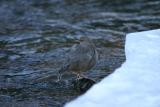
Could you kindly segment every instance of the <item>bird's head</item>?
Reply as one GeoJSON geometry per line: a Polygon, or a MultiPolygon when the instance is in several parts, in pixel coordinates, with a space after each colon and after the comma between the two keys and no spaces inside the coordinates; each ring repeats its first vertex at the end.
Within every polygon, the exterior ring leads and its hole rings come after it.
{"type": "Polygon", "coordinates": [[[79,37],[76,41],[77,43],[81,43],[86,42],[88,43],[92,41],[86,36],[83,36],[79,37]]]}
{"type": "Polygon", "coordinates": [[[91,40],[86,36],[81,36],[79,39],[80,42],[88,41],[87,42],[91,40]]]}

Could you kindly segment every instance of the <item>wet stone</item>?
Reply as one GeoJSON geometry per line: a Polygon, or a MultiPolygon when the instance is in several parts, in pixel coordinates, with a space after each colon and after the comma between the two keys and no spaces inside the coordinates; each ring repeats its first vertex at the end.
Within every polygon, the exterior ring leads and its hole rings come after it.
{"type": "Polygon", "coordinates": [[[82,94],[86,92],[87,90],[91,88],[91,86],[93,86],[96,82],[94,80],[86,78],[81,78],[83,79],[80,79],[73,81],[73,85],[74,89],[81,93],[82,94]]]}

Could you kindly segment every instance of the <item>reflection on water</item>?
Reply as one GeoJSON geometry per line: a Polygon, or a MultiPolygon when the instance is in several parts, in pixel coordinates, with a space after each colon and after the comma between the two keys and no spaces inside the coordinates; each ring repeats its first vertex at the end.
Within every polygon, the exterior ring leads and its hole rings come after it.
{"type": "Polygon", "coordinates": [[[93,69],[86,73],[86,75],[98,81],[112,72],[123,63],[125,59],[124,52],[124,48],[125,34],[131,32],[160,28],[160,11],[156,11],[160,9],[160,1],[156,0],[152,1],[148,0],[114,0],[116,1],[110,0],[31,0],[1,0],[0,3],[0,104],[4,105],[4,107],[12,105],[15,107],[19,106],[22,107],[60,107],[65,103],[76,97],[80,94],[74,90],[71,83],[75,76],[69,73],[65,74],[63,77],[63,81],[59,83],[55,83],[57,73],[56,72],[59,67],[64,63],[66,63],[66,56],[69,51],[69,47],[73,45],[75,41],[75,39],[81,35],[86,35],[90,37],[96,45],[97,49],[100,54],[100,59],[97,65],[93,69]],[[37,78],[50,74],[54,75],[53,78],[48,80],[39,82],[33,85],[31,81],[37,78]]]}

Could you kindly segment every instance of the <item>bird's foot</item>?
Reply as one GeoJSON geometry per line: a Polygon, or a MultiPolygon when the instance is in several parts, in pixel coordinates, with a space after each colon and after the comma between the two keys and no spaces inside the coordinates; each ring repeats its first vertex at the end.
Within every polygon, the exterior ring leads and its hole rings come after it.
{"type": "Polygon", "coordinates": [[[82,78],[87,79],[94,81],[95,81],[95,80],[88,77],[82,74],[78,74],[77,76],[77,80],[84,79],[82,78]]]}
{"type": "Polygon", "coordinates": [[[61,73],[60,75],[59,73],[57,79],[55,82],[60,82],[62,77],[61,73]]]}
{"type": "Polygon", "coordinates": [[[77,79],[79,80],[83,78],[89,79],[88,78],[88,77],[82,74],[77,74],[77,79]]]}

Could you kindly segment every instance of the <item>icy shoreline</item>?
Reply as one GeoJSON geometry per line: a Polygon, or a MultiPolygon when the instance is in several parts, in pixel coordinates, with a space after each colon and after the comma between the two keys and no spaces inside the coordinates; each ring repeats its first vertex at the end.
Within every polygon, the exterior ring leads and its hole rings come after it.
{"type": "Polygon", "coordinates": [[[158,30],[153,30],[141,32],[131,33],[126,36],[125,50],[126,58],[126,62],[112,74],[109,76],[105,78],[100,82],[92,87],[89,91],[75,100],[65,105],[65,107],[160,107],[160,86],[158,85],[160,81],[160,73],[159,69],[160,65],[160,29],[156,29],[158,30]]]}

